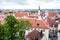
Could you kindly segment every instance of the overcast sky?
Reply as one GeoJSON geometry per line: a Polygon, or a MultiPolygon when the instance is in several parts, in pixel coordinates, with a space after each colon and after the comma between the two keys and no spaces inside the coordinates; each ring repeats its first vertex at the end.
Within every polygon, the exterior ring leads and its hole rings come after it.
{"type": "Polygon", "coordinates": [[[60,0],[0,0],[0,9],[38,9],[38,8],[40,4],[40,8],[43,9],[60,9],[60,0]]]}

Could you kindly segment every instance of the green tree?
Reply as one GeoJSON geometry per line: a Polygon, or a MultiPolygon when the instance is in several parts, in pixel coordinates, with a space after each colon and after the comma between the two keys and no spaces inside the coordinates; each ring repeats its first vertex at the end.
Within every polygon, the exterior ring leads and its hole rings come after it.
{"type": "Polygon", "coordinates": [[[0,24],[0,40],[6,40],[6,35],[5,34],[7,29],[7,25],[3,24],[0,24]]]}
{"type": "Polygon", "coordinates": [[[14,14],[12,13],[14,12],[9,12],[10,15],[14,14]]]}
{"type": "Polygon", "coordinates": [[[34,10],[32,11],[30,12],[32,13],[36,13],[38,11],[34,10]]]}
{"type": "Polygon", "coordinates": [[[5,18],[7,26],[8,24],[9,33],[10,31],[10,36],[9,36],[11,40],[15,40],[16,38],[15,34],[16,36],[16,29],[15,25],[17,24],[17,21],[14,16],[10,15],[11,16],[8,16],[5,18]]]}
{"type": "Polygon", "coordinates": [[[5,18],[6,22],[7,23],[3,26],[7,26],[5,28],[5,32],[4,32],[6,36],[6,39],[9,40],[23,40],[25,32],[26,27],[30,27],[31,25],[31,23],[27,20],[16,20],[14,16],[10,15],[11,16],[8,16],[5,18]]]}
{"type": "Polygon", "coordinates": [[[18,25],[17,25],[19,29],[19,40],[23,40],[24,39],[24,35],[25,33],[26,27],[31,27],[31,23],[27,20],[19,20],[18,23],[18,25]]]}
{"type": "Polygon", "coordinates": [[[5,39],[3,38],[4,36],[4,28],[2,24],[0,24],[0,40],[1,40],[5,39]]]}
{"type": "Polygon", "coordinates": [[[8,30],[10,29],[8,24],[3,24],[4,30],[5,40],[10,40],[10,39],[11,33],[10,35],[11,31],[8,30]]]}

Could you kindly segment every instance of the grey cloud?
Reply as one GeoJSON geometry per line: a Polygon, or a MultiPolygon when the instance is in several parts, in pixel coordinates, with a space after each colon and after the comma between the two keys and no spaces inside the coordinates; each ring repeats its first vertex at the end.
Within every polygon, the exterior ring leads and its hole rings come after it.
{"type": "Polygon", "coordinates": [[[26,2],[26,0],[5,0],[8,2],[26,2]]]}
{"type": "Polygon", "coordinates": [[[49,2],[55,1],[53,0],[35,0],[38,1],[49,2]]]}
{"type": "MultiPolygon", "coordinates": [[[[10,2],[22,5],[27,5],[29,3],[25,3],[28,1],[26,0],[5,0],[5,3],[6,2],[10,2]]],[[[4,2],[4,0],[0,0],[1,3],[4,2]]]]}
{"type": "Polygon", "coordinates": [[[11,2],[19,4],[24,5],[26,4],[26,0],[7,0],[7,2],[11,2]]]}

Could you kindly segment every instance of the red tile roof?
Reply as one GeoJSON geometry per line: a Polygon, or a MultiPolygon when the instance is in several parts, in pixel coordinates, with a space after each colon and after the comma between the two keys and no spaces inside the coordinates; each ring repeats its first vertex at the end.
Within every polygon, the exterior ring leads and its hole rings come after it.
{"type": "Polygon", "coordinates": [[[29,34],[25,36],[25,39],[28,38],[32,40],[34,40],[36,37],[38,39],[39,39],[41,34],[40,33],[39,31],[35,30],[33,30],[33,31],[29,33],[29,34]],[[34,38],[34,37],[35,37],[35,38],[34,38]]]}
{"type": "Polygon", "coordinates": [[[36,14],[25,12],[19,12],[15,13],[16,18],[17,17],[20,17],[27,16],[30,18],[36,18],[38,16],[36,14]],[[29,15],[30,16],[28,16],[28,15],[29,15]]]}
{"type": "Polygon", "coordinates": [[[35,16],[32,15],[31,17],[31,15],[27,17],[32,18],[37,18],[39,17],[35,15],[35,16]]]}
{"type": "Polygon", "coordinates": [[[37,28],[43,28],[46,29],[44,28],[48,29],[49,27],[48,23],[43,20],[39,20],[33,19],[23,19],[25,20],[29,20],[32,25],[32,27],[37,28]]]}
{"type": "Polygon", "coordinates": [[[39,25],[38,27],[37,24],[36,27],[43,28],[49,28],[49,27],[48,23],[43,20],[37,20],[36,24],[38,23],[39,25]]]}
{"type": "Polygon", "coordinates": [[[51,16],[54,17],[52,16],[57,16],[57,12],[48,12],[49,17],[51,16]]]}
{"type": "Polygon", "coordinates": [[[25,18],[25,19],[23,17],[23,21],[24,20],[28,20],[32,25],[33,26],[37,25],[34,23],[36,23],[36,19],[25,18]]]}
{"type": "Polygon", "coordinates": [[[27,13],[23,12],[18,12],[14,14],[16,15],[14,16],[18,17],[27,16],[27,13]]]}
{"type": "Polygon", "coordinates": [[[54,27],[58,27],[58,21],[57,23],[55,19],[50,19],[50,18],[47,20],[50,26],[53,26],[54,24],[54,27]]]}

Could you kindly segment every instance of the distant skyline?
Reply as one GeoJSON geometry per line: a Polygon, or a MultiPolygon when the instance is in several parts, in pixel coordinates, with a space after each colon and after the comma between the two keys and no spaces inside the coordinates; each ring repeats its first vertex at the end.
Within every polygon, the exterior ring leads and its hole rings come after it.
{"type": "Polygon", "coordinates": [[[60,0],[0,0],[0,9],[38,9],[38,8],[40,4],[40,8],[43,9],[60,9],[60,0]]]}

